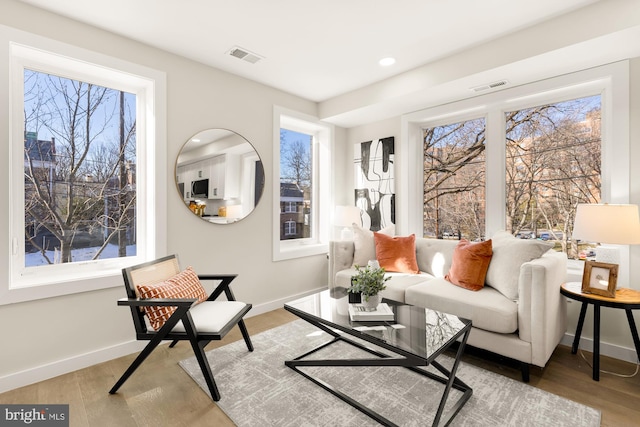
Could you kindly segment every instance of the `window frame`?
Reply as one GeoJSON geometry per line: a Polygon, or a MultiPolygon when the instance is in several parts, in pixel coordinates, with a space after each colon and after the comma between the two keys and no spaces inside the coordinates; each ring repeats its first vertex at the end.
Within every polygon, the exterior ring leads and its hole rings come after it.
{"type": "Polygon", "coordinates": [[[278,106],[274,106],[273,115],[273,209],[272,235],[273,251],[273,261],[279,261],[315,255],[324,254],[328,251],[329,231],[329,214],[332,204],[332,193],[333,183],[331,171],[331,157],[333,152],[334,138],[334,127],[312,116],[278,106]],[[280,240],[280,136],[281,128],[313,135],[313,147],[312,208],[312,237],[301,239],[280,240]]]}
{"type": "MultiPolygon", "coordinates": [[[[407,172],[400,177],[399,187],[402,195],[406,195],[407,200],[398,202],[398,231],[402,233],[420,233],[422,208],[420,202],[422,189],[417,181],[408,178],[422,173],[421,154],[422,143],[421,136],[422,128],[445,122],[456,122],[472,117],[486,116],[486,215],[485,234],[489,237],[506,226],[505,161],[506,157],[504,116],[506,112],[543,104],[563,101],[596,94],[601,94],[602,110],[602,124],[601,128],[602,150],[601,201],[611,203],[629,203],[630,193],[629,98],[629,61],[615,63],[560,76],[475,97],[403,115],[401,119],[401,135],[398,160],[407,172]]],[[[628,246],[621,245],[620,249],[622,262],[619,276],[622,282],[629,277],[629,255],[628,246]]],[[[576,267],[570,259],[570,269],[576,267]]]]}
{"type": "Polygon", "coordinates": [[[6,132],[8,151],[6,167],[11,173],[5,189],[13,202],[7,217],[6,279],[0,287],[0,305],[120,286],[120,281],[113,279],[121,274],[121,268],[154,258],[166,251],[166,131],[161,125],[166,120],[166,73],[52,40],[19,31],[0,31],[2,46],[0,53],[8,58],[9,74],[3,75],[10,101],[6,132]],[[24,147],[18,146],[23,140],[24,119],[22,110],[24,68],[100,85],[136,94],[137,148],[136,166],[138,218],[146,219],[137,223],[138,239],[136,256],[56,265],[43,268],[33,267],[26,269],[24,265],[24,147]]]}

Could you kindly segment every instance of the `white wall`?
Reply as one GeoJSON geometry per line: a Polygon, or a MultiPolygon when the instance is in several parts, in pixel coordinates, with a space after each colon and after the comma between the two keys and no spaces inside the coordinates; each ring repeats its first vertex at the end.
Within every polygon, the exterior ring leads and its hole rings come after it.
{"type": "MultiPolygon", "coordinates": [[[[167,156],[168,252],[178,254],[183,265],[192,265],[197,272],[241,273],[233,285],[237,298],[254,303],[254,313],[280,307],[284,298],[327,286],[327,260],[325,255],[273,263],[271,259],[272,189],[272,142],[273,104],[312,115],[316,115],[316,104],[294,96],[40,10],[18,2],[1,0],[0,24],[30,32],[165,72],[167,83],[167,156]],[[183,143],[196,132],[213,127],[229,128],[242,135],[254,145],[265,166],[266,184],[262,199],[254,212],[240,222],[229,225],[209,224],[194,216],[181,201],[173,180],[174,162],[183,143]]],[[[128,308],[116,307],[116,300],[125,296],[120,276],[112,278],[117,287],[98,291],[0,306],[0,322],[11,335],[4,340],[0,354],[0,392],[134,351],[137,345],[130,345],[134,335],[128,308]]],[[[8,89],[3,83],[0,89],[0,145],[4,151],[8,145],[8,89]]],[[[0,167],[5,172],[0,189],[0,196],[8,200],[7,163],[0,167]]],[[[4,231],[0,243],[0,256],[7,258],[9,245],[4,231]]],[[[1,210],[0,225],[8,225],[7,210],[1,210]]]]}

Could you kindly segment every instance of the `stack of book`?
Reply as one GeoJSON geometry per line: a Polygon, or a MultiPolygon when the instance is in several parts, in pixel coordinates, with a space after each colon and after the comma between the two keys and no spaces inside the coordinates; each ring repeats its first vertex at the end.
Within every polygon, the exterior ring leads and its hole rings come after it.
{"type": "Polygon", "coordinates": [[[359,322],[366,321],[394,321],[394,314],[388,304],[384,303],[380,303],[375,310],[369,311],[361,304],[349,304],[349,313],[351,321],[355,321],[359,322]]]}

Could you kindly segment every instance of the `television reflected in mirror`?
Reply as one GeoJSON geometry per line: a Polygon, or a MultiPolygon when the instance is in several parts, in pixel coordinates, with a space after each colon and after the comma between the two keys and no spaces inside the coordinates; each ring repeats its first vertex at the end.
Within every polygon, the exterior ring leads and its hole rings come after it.
{"type": "Polygon", "coordinates": [[[231,130],[216,128],[199,132],[189,139],[182,147],[177,158],[175,166],[176,188],[183,203],[193,214],[210,223],[219,224],[228,224],[237,222],[249,215],[259,203],[264,189],[264,171],[262,162],[253,145],[242,136],[231,130]]]}

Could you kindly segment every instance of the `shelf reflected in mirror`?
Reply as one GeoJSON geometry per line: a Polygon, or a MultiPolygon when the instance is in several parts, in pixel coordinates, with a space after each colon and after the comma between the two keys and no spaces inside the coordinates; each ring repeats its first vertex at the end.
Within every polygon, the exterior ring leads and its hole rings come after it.
{"type": "Polygon", "coordinates": [[[194,135],[182,146],[175,163],[176,188],[183,203],[192,213],[207,222],[217,224],[228,224],[237,222],[249,215],[259,203],[264,189],[264,171],[262,161],[252,144],[242,136],[233,131],[226,129],[215,128],[201,131],[194,135]]]}

